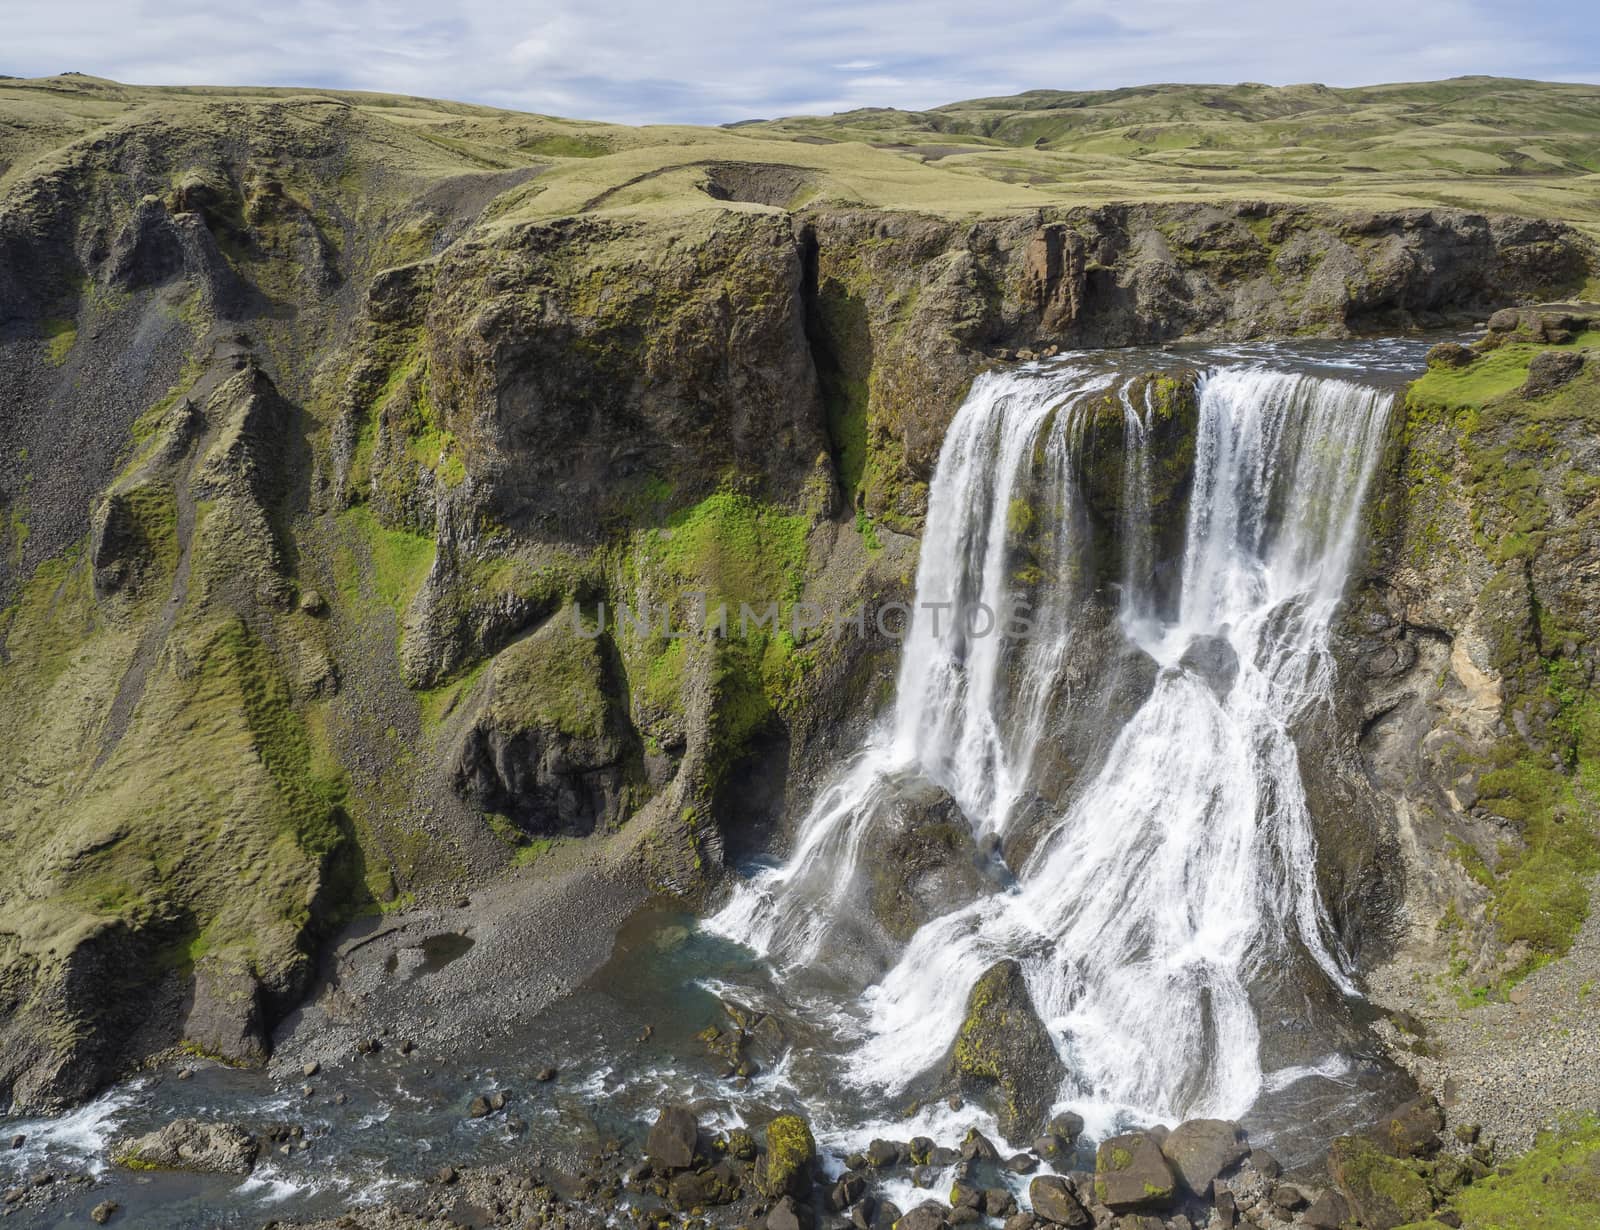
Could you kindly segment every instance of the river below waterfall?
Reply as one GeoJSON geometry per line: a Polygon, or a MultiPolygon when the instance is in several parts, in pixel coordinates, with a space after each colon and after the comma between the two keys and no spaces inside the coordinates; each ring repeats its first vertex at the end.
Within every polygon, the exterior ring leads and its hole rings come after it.
{"type": "MultiPolygon", "coordinates": [[[[706,921],[662,907],[636,915],[597,975],[527,1024],[472,1051],[420,1060],[391,1045],[320,1074],[308,1099],[299,1082],[198,1062],[140,1076],[61,1117],[5,1122],[25,1143],[0,1153],[0,1184],[51,1170],[99,1176],[38,1224],[84,1225],[92,1205],[114,1198],[125,1227],[247,1226],[380,1199],[439,1167],[590,1153],[610,1139],[637,1142],[661,1101],[692,1101],[711,1125],[754,1124],[799,1107],[836,1158],[879,1134],[954,1142],[973,1124],[995,1133],[994,1119],[970,1102],[954,1110],[938,1077],[974,983],[997,959],[1014,958],[1068,1071],[1053,1107],[1084,1115],[1091,1139],[1123,1125],[1209,1115],[1238,1118],[1288,1165],[1304,1164],[1394,1076],[1363,1038],[1364,1011],[1317,894],[1314,839],[1292,729],[1332,683],[1328,637],[1358,541],[1359,513],[1395,391],[1422,369],[1427,340],[1272,343],[1072,355],[980,377],[951,427],[933,484],[917,583],[920,598],[1000,605],[1013,582],[1019,500],[1046,524],[1034,533],[1036,636],[1011,646],[917,617],[907,638],[898,692],[863,747],[800,817],[785,861],[736,869],[729,895],[706,921]],[[1148,523],[1157,459],[1142,454],[1149,406],[1127,396],[1115,579],[1109,588],[1074,564],[1087,532],[1076,404],[1119,391],[1130,374],[1188,366],[1202,370],[1193,481],[1180,522],[1160,541],[1148,523]],[[870,856],[892,802],[912,789],[952,798],[990,862],[988,882],[919,926],[892,951],[862,954],[857,866],[870,856]],[[307,1146],[268,1151],[249,1178],[120,1171],[105,1157],[107,1143],[187,1115],[260,1127],[275,1121],[303,1126],[307,1146]],[[1117,707],[1074,689],[1069,675],[1084,655],[1072,617],[1093,597],[1114,614],[1096,635],[1142,663],[1145,682],[1117,707]],[[751,1035],[752,1074],[738,1075],[698,1035],[731,1022],[726,1006],[771,1022],[751,1035]],[[470,1118],[468,1100],[494,1087],[512,1090],[511,1115],[470,1118]],[[1064,771],[1052,739],[1099,722],[1064,771]],[[1335,1006],[1331,1028],[1305,1016],[1307,1000],[1335,1006]]],[[[465,940],[441,937],[413,977],[426,980],[468,950],[465,940]]]]}

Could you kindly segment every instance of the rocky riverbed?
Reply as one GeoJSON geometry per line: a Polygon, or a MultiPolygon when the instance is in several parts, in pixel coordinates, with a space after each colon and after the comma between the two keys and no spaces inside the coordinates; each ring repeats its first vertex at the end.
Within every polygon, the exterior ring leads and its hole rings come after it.
{"type": "MultiPolygon", "coordinates": [[[[848,1155],[819,1149],[805,1118],[781,1114],[759,1131],[709,1128],[685,1105],[660,1107],[642,1143],[607,1138],[584,1157],[549,1161],[532,1145],[511,1165],[459,1168],[447,1161],[399,1196],[325,1220],[263,1223],[315,1230],[398,1230],[405,1227],[763,1226],[767,1230],[928,1230],[987,1225],[1012,1230],[1117,1226],[1118,1230],[1271,1230],[1288,1225],[1337,1230],[1354,1218],[1379,1229],[1422,1218],[1462,1185],[1490,1173],[1493,1154],[1466,1131],[1446,1150],[1440,1113],[1430,1101],[1414,1101],[1381,1118],[1369,1133],[1336,1140],[1331,1155],[1333,1180],[1289,1177],[1273,1154],[1253,1146],[1240,1124],[1210,1119],[1123,1133],[1089,1144],[1078,1115],[1057,1115],[1025,1150],[1010,1150],[975,1128],[945,1143],[923,1135],[904,1140],[876,1138],[848,1155]]],[[[255,1136],[233,1125],[184,1119],[115,1146],[119,1166],[247,1176],[260,1158],[314,1147],[299,1126],[277,1125],[255,1136]]],[[[43,1173],[5,1192],[5,1215],[27,1218],[87,1197],[88,1178],[43,1173]]],[[[116,1199],[100,1199],[87,1213],[97,1223],[146,1224],[116,1199]]],[[[490,1097],[482,1114],[506,1113],[506,1099],[490,1097]]]]}

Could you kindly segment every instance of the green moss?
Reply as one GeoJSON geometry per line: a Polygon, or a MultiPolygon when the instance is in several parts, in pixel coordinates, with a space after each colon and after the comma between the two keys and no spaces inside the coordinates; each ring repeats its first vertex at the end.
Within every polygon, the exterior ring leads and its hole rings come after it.
{"type": "Polygon", "coordinates": [[[53,366],[59,367],[64,364],[77,339],[77,323],[71,319],[44,319],[41,327],[46,343],[45,352],[47,361],[53,366]]]}
{"type": "Polygon", "coordinates": [[[1461,1230],[1588,1230],[1600,1224],[1600,1121],[1593,1114],[1566,1123],[1560,1130],[1542,1134],[1531,1149],[1498,1172],[1454,1194],[1448,1207],[1460,1220],[1461,1230]]]}
{"type": "Polygon", "coordinates": [[[474,664],[462,674],[434,688],[423,690],[418,693],[424,731],[431,732],[437,730],[465,698],[470,695],[490,664],[485,661],[474,664]]]}
{"type": "Polygon", "coordinates": [[[767,1151],[760,1186],[765,1195],[776,1198],[803,1184],[809,1186],[809,1168],[816,1154],[815,1141],[807,1121],[799,1115],[786,1114],[774,1118],[767,1127],[766,1136],[767,1151]]]}
{"type": "MultiPolygon", "coordinates": [[[[811,658],[798,650],[789,624],[804,585],[809,519],[732,490],[723,490],[669,517],[666,527],[634,535],[625,565],[634,585],[647,577],[656,606],[671,608],[674,627],[682,631],[696,603],[691,594],[703,594],[709,621],[715,622],[718,610],[725,608],[727,635],[705,641],[715,699],[708,766],[713,784],[742,753],[753,736],[787,706],[811,658]],[[755,622],[769,608],[777,612],[775,621],[755,622]],[[741,629],[741,611],[746,606],[753,614],[741,629]]],[[[632,682],[646,705],[661,713],[679,713],[693,654],[687,639],[666,636],[658,608],[649,637],[629,631],[619,638],[632,682]]]]}
{"type": "MultiPolygon", "coordinates": [[[[1600,843],[1595,826],[1600,800],[1600,697],[1592,692],[1587,667],[1564,647],[1583,643],[1582,615],[1543,607],[1534,580],[1537,559],[1551,551],[1581,554],[1585,517],[1571,515],[1588,502],[1586,475],[1570,464],[1567,441],[1600,428],[1600,383],[1588,373],[1535,400],[1519,396],[1530,362],[1545,347],[1515,339],[1486,352],[1464,368],[1434,367],[1408,391],[1402,428],[1404,547],[1413,565],[1426,569],[1474,551],[1491,566],[1478,603],[1494,617],[1489,663],[1501,678],[1507,722],[1529,736],[1508,736],[1494,748],[1477,784],[1478,804],[1503,819],[1517,833],[1489,858],[1459,843],[1452,850],[1470,876],[1491,892],[1488,915],[1503,945],[1525,945],[1521,965],[1459,991],[1466,1005],[1500,997],[1512,981],[1567,950],[1588,911],[1588,883],[1600,869],[1600,843]],[[1470,542],[1462,542],[1460,508],[1467,508],[1470,542]]],[[[1375,533],[1394,534],[1394,523],[1379,521],[1375,533]]],[[[1570,345],[1589,347],[1594,337],[1587,334],[1570,345]]]]}
{"type": "MultiPolygon", "coordinates": [[[[407,611],[433,566],[437,545],[431,537],[383,526],[368,506],[358,505],[341,513],[341,518],[360,535],[367,550],[369,569],[367,575],[376,596],[402,616],[407,611]]],[[[359,591],[341,581],[341,589],[348,599],[359,591]]]]}
{"type": "Polygon", "coordinates": [[[876,531],[873,521],[864,510],[857,510],[855,521],[857,531],[861,534],[866,549],[870,552],[875,552],[883,550],[883,544],[876,531]]]}
{"type": "Polygon", "coordinates": [[[1411,1162],[1388,1155],[1374,1143],[1362,1137],[1344,1136],[1333,1141],[1329,1155],[1330,1172],[1349,1200],[1357,1217],[1370,1224],[1396,1225],[1428,1218],[1434,1210],[1435,1200],[1419,1163],[1411,1162]]]}
{"type": "Polygon", "coordinates": [[[1498,749],[1499,763],[1479,780],[1479,804],[1515,825],[1521,841],[1503,846],[1494,870],[1482,864],[1471,868],[1475,877],[1492,891],[1490,914],[1504,942],[1526,944],[1531,952],[1522,968],[1511,972],[1512,979],[1567,951],[1588,912],[1588,882],[1600,871],[1600,837],[1596,834],[1595,817],[1600,814],[1600,698],[1551,684],[1546,691],[1557,712],[1550,726],[1568,732],[1571,742],[1563,749],[1567,772],[1550,763],[1549,754],[1507,742],[1498,749]]]}
{"type": "Polygon", "coordinates": [[[595,740],[606,734],[609,710],[604,686],[605,678],[599,640],[576,636],[564,611],[551,618],[537,633],[510,646],[495,658],[493,667],[491,711],[496,727],[510,734],[536,728],[552,728],[572,738],[595,740]]]}
{"type": "Polygon", "coordinates": [[[282,818],[301,850],[318,859],[332,852],[342,840],[339,817],[346,791],[342,777],[323,777],[314,773],[312,745],[300,713],[294,708],[287,684],[270,651],[242,622],[234,622],[220,632],[207,659],[206,670],[227,673],[240,696],[255,748],[277,788],[283,805],[282,818]]]}

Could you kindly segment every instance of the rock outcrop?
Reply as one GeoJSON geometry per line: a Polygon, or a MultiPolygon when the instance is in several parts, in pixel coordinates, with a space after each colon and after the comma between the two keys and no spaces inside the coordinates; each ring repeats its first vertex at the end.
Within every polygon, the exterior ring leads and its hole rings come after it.
{"type": "Polygon", "coordinates": [[[180,1118],[154,1132],[122,1143],[113,1150],[116,1163],[127,1168],[143,1170],[181,1170],[189,1172],[244,1175],[253,1169],[259,1150],[258,1141],[239,1127],[230,1124],[212,1123],[180,1118]]]}
{"type": "Polygon", "coordinates": [[[1005,1138],[1014,1144],[1032,1140],[1043,1127],[1067,1072],[1028,992],[1019,963],[1009,959],[997,963],[980,978],[969,995],[965,1017],[951,1053],[950,1070],[962,1088],[992,1103],[1005,1138]]]}

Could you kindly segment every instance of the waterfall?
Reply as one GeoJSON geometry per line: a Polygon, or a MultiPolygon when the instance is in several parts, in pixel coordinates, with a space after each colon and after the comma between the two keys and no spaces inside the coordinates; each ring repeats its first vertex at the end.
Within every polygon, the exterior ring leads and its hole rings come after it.
{"type": "Polygon", "coordinates": [[[861,753],[816,801],[785,864],[752,875],[705,926],[767,955],[781,971],[827,960],[827,939],[885,802],[909,774],[944,787],[978,833],[1010,834],[1054,711],[1085,582],[1074,564],[1089,549],[1081,481],[1086,407],[1103,414],[1108,396],[1122,404],[1119,626],[1125,645],[1153,661],[1154,683],[1103,752],[1043,820],[1013,883],[926,923],[861,999],[862,1039],[846,1060],[846,1076],[862,1087],[894,1092],[943,1059],[961,1024],[968,989],[996,959],[1015,957],[1070,1074],[1059,1101],[1159,1118],[1243,1115],[1263,1087],[1258,1026],[1249,992],[1258,980],[1294,961],[1310,962],[1343,991],[1352,992],[1316,890],[1314,840],[1292,727],[1332,685],[1329,635],[1358,535],[1360,509],[1392,395],[1358,384],[1248,365],[1217,367],[1200,379],[1194,467],[1176,579],[1158,587],[1151,517],[1151,408],[1106,368],[1063,364],[980,377],[950,427],[931,488],[913,624],[904,648],[895,705],[861,753]],[[1023,643],[976,635],[930,603],[1003,607],[1011,581],[1007,518],[1023,485],[1044,498],[1051,569],[1035,598],[1037,634],[1023,643]]]}

